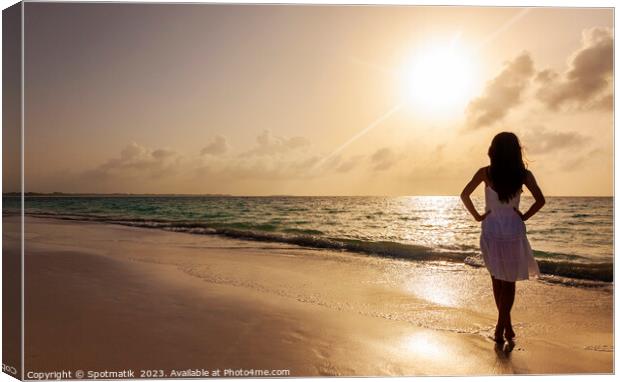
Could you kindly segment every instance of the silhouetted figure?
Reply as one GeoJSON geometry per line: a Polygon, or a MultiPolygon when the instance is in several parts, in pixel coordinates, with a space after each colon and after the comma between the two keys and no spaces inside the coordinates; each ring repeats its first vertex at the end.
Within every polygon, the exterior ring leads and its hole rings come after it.
{"type": "Polygon", "coordinates": [[[495,136],[488,151],[491,165],[479,169],[461,193],[461,199],[468,210],[477,221],[481,222],[480,246],[485,265],[491,275],[495,302],[498,310],[498,319],[493,339],[498,343],[503,343],[505,339],[511,341],[515,337],[510,314],[515,299],[515,282],[539,275],[539,270],[526,235],[525,221],[534,215],[545,203],[545,199],[531,171],[527,170],[522,158],[522,149],[516,135],[509,132],[502,132],[495,136]],[[482,181],[485,185],[485,212],[481,216],[476,210],[471,200],[470,195],[482,181]],[[535,199],[535,203],[524,213],[519,212],[519,204],[523,184],[529,189],[535,199]]]}

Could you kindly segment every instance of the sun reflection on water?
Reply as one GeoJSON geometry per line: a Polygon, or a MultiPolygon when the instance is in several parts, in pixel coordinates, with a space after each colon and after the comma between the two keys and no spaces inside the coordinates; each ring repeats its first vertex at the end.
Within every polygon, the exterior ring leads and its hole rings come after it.
{"type": "Polygon", "coordinates": [[[405,197],[399,209],[399,213],[403,215],[417,216],[416,221],[410,226],[413,238],[419,238],[421,229],[427,233],[425,239],[426,243],[432,247],[457,242],[456,231],[463,229],[458,225],[459,217],[464,213],[458,197],[433,196],[415,197],[405,197]]]}

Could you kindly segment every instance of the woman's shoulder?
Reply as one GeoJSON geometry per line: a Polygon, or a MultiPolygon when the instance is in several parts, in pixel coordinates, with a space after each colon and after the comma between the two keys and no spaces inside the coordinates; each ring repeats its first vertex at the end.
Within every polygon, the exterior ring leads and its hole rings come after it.
{"type": "Polygon", "coordinates": [[[488,184],[488,179],[489,179],[487,171],[488,165],[487,167],[483,167],[478,169],[474,175],[473,180],[479,183],[485,182],[485,185],[488,184]]]}
{"type": "Polygon", "coordinates": [[[528,169],[525,169],[524,184],[528,185],[532,185],[536,184],[536,179],[532,171],[528,169]]]}
{"type": "Polygon", "coordinates": [[[476,174],[482,179],[486,181],[488,178],[489,166],[485,166],[480,168],[479,168],[476,174]]]}

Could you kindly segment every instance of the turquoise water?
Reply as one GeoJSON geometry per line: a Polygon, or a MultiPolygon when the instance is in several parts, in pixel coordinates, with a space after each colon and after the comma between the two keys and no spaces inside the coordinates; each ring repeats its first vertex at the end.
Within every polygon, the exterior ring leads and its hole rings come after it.
{"type": "MultiPolygon", "coordinates": [[[[458,197],[259,197],[195,196],[111,197],[26,197],[26,214],[49,216],[66,219],[90,220],[200,234],[216,234],[245,239],[284,242],[319,248],[330,248],[416,260],[441,260],[465,262],[480,265],[479,243],[480,223],[475,222],[467,212],[458,197]]],[[[583,197],[549,197],[545,206],[538,214],[526,223],[529,238],[542,271],[551,275],[596,280],[613,281],[613,198],[583,197]]],[[[19,198],[4,196],[4,212],[19,212],[19,198]]],[[[523,210],[534,201],[524,196],[521,203],[523,210]]],[[[478,208],[482,211],[483,199],[475,199],[478,208]]]]}

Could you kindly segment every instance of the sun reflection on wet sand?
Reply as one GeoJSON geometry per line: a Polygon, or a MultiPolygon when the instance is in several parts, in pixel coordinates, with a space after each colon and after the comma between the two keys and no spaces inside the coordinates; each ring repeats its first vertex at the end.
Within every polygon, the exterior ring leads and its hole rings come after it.
{"type": "Polygon", "coordinates": [[[419,355],[437,360],[444,357],[448,354],[447,348],[439,341],[437,337],[425,332],[420,332],[408,336],[404,338],[403,342],[406,349],[419,355]]]}
{"type": "Polygon", "coordinates": [[[451,283],[452,279],[444,272],[436,271],[434,274],[428,275],[422,278],[414,278],[408,281],[406,287],[405,287],[407,291],[414,294],[422,299],[438,305],[449,307],[456,307],[460,305],[457,296],[459,288],[451,283]]]}

